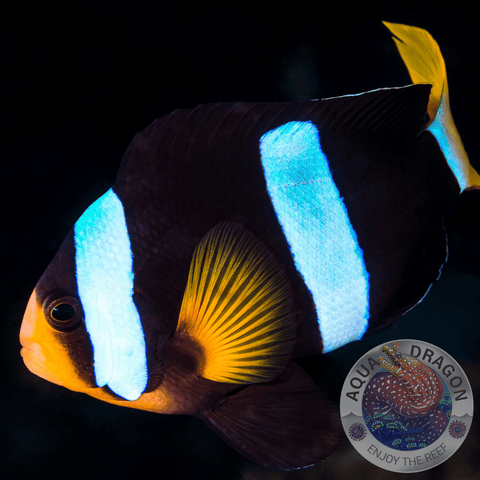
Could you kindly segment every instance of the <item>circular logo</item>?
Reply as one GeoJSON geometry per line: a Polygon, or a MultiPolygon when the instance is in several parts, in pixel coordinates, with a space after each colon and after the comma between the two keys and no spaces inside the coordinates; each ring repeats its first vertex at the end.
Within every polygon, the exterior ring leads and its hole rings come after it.
{"type": "Polygon", "coordinates": [[[343,385],[340,404],[341,419],[346,435],[359,453],[370,462],[384,469],[396,472],[418,472],[432,468],[446,460],[458,449],[465,439],[472,422],[473,414],[473,395],[467,377],[457,362],[443,350],[426,342],[413,340],[397,340],[380,345],[366,353],[352,368],[343,385]]]}

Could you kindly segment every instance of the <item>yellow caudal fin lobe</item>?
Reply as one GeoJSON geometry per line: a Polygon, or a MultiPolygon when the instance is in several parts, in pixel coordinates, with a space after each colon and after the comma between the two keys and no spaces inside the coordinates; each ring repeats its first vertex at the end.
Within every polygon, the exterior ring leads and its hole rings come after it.
{"type": "Polygon", "coordinates": [[[283,371],[292,351],[295,338],[295,318],[292,291],[283,268],[268,250],[253,234],[237,224],[226,222],[215,227],[202,240],[194,252],[180,313],[176,336],[189,338],[199,347],[200,355],[196,373],[210,380],[227,383],[256,383],[268,381],[276,377],[283,371]]]}
{"type": "Polygon", "coordinates": [[[436,138],[449,166],[454,174],[462,191],[466,189],[480,189],[480,177],[470,163],[455,125],[450,111],[448,87],[445,63],[438,44],[426,30],[416,27],[393,23],[383,22],[393,35],[394,40],[414,84],[428,84],[432,85],[427,111],[429,118],[427,128],[436,138]]]}
{"type": "Polygon", "coordinates": [[[434,120],[440,107],[441,98],[444,91],[448,96],[448,88],[447,84],[445,63],[438,45],[431,35],[426,30],[419,28],[395,23],[383,22],[394,36],[393,38],[414,84],[430,84],[432,87],[428,106],[429,124],[434,120]]]}

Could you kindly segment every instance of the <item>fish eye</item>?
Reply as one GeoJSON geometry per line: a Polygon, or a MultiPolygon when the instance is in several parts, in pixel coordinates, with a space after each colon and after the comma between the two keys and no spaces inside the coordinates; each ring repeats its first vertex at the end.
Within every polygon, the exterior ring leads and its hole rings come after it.
{"type": "Polygon", "coordinates": [[[60,303],[51,310],[51,315],[56,321],[65,322],[71,320],[74,316],[76,312],[75,307],[68,303],[60,303]]]}
{"type": "Polygon", "coordinates": [[[67,333],[75,331],[81,324],[83,320],[83,311],[79,302],[76,298],[69,296],[60,297],[56,296],[52,299],[50,295],[44,302],[44,310],[45,316],[50,325],[57,331],[67,333]]]}

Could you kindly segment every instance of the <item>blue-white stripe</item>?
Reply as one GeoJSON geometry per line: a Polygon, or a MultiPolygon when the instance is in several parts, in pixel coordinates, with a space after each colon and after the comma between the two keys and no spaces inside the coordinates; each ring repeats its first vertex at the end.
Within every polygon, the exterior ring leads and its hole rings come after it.
{"type": "Polygon", "coordinates": [[[321,334],[326,352],[333,350],[362,337],[368,327],[369,311],[369,278],[364,262],[363,253],[358,244],[357,236],[350,222],[347,210],[331,175],[327,158],[321,149],[319,132],[311,122],[290,122],[264,134],[260,142],[261,158],[268,191],[279,221],[290,246],[296,267],[301,274],[314,299],[321,334]]]}
{"type": "Polygon", "coordinates": [[[469,171],[471,168],[467,155],[464,149],[463,145],[452,118],[449,104],[448,95],[443,94],[440,102],[439,109],[434,120],[427,129],[434,135],[442,151],[449,166],[456,178],[461,190],[462,191],[469,187],[469,171]]]}
{"type": "Polygon", "coordinates": [[[79,296],[84,310],[86,328],[89,334],[93,348],[95,380],[99,387],[107,385],[115,393],[128,400],[135,400],[142,394],[148,382],[145,338],[138,311],[133,301],[133,285],[132,252],[122,203],[116,194],[110,189],[87,209],[76,223],[74,229],[74,234],[76,253],[76,277],[79,296]]]}

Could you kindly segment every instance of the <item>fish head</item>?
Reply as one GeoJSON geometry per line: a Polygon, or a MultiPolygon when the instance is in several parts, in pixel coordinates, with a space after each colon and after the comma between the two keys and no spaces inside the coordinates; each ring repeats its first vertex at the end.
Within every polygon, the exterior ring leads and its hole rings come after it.
{"type": "Polygon", "coordinates": [[[20,337],[25,364],[34,374],[59,385],[97,397],[102,393],[102,398],[108,401],[120,398],[127,401],[137,400],[143,393],[156,387],[161,381],[162,374],[161,347],[173,333],[175,325],[158,301],[154,303],[136,287],[131,245],[122,202],[111,188],[105,194],[90,205],[77,221],[38,283],[29,300],[21,328],[20,337]],[[147,359],[147,345],[154,344],[147,359]],[[146,321],[146,330],[141,319],[146,321]]]}
{"type": "Polygon", "coordinates": [[[90,343],[85,327],[83,307],[76,292],[72,237],[70,234],[32,292],[25,311],[20,331],[21,353],[25,364],[30,371],[44,379],[72,390],[84,392],[96,386],[93,375],[93,366],[90,343]]]}

